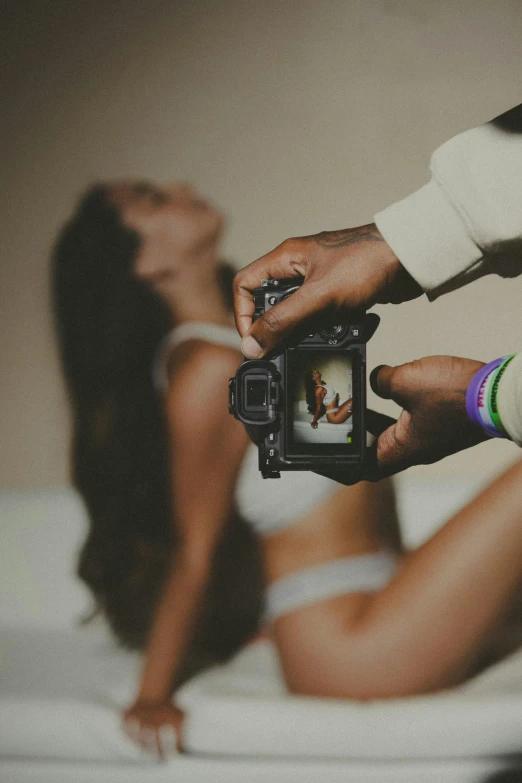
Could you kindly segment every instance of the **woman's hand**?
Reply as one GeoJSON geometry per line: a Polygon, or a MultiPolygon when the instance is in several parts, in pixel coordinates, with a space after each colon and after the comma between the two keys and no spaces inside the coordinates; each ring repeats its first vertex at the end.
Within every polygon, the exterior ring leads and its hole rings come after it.
{"type": "Polygon", "coordinates": [[[169,701],[161,702],[153,702],[137,701],[123,714],[124,728],[127,735],[145,750],[162,758],[183,750],[181,736],[184,718],[184,713],[169,701]]]}
{"type": "Polygon", "coordinates": [[[312,420],[311,426],[314,430],[318,428],[318,423],[315,419],[313,422],[312,420]]]}

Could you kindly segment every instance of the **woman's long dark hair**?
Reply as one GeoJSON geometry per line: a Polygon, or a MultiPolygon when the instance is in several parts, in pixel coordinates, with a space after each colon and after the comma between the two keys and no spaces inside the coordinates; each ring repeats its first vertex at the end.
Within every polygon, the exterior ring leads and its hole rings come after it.
{"type": "MultiPolygon", "coordinates": [[[[315,414],[317,402],[315,394],[316,389],[316,385],[312,378],[312,372],[305,374],[305,384],[306,400],[308,408],[308,412],[313,415],[315,414]]],[[[321,406],[320,413],[318,418],[320,418],[326,413],[326,409],[323,403],[321,401],[321,406]]]]}
{"type": "MultiPolygon", "coordinates": [[[[162,402],[152,384],[152,362],[161,340],[173,326],[171,313],[159,297],[131,273],[139,245],[139,236],[122,225],[117,209],[109,204],[107,187],[97,186],[89,190],[60,235],[53,254],[52,280],[54,308],[60,353],[73,413],[72,477],[87,506],[91,526],[79,559],[78,574],[91,590],[95,600],[95,613],[102,611],[123,646],[142,649],[146,644],[158,599],[177,543],[172,520],[173,500],[170,495],[166,426],[162,402]]],[[[181,673],[181,680],[207,664],[225,659],[235,652],[258,628],[262,602],[262,573],[256,539],[247,524],[235,515],[230,520],[217,551],[203,616],[181,673]]],[[[220,272],[224,292],[230,305],[233,270],[224,264],[220,272]]]]}

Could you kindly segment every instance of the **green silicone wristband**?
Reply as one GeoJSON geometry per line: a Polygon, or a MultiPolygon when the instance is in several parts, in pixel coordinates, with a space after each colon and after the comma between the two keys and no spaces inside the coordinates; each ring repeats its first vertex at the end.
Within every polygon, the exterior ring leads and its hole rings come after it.
{"type": "Polygon", "coordinates": [[[510,362],[511,362],[515,355],[514,353],[506,358],[504,362],[496,369],[494,378],[489,388],[488,403],[488,409],[492,420],[495,426],[505,437],[509,437],[502,423],[498,410],[498,390],[501,378],[510,362]]]}

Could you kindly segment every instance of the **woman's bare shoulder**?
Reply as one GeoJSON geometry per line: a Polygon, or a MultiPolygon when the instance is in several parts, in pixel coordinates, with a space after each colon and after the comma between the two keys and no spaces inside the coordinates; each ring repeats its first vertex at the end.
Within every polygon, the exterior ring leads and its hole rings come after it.
{"type": "Polygon", "coordinates": [[[189,440],[197,437],[197,432],[202,431],[208,435],[219,423],[219,430],[222,438],[234,435],[237,440],[237,447],[241,449],[248,440],[244,427],[228,413],[228,380],[234,375],[242,357],[240,352],[226,346],[213,344],[200,340],[187,341],[174,351],[169,368],[169,384],[165,399],[165,409],[170,431],[177,437],[186,435],[189,440]]]}
{"type": "Polygon", "coordinates": [[[179,382],[182,378],[186,381],[195,376],[205,375],[209,377],[229,373],[234,374],[237,367],[243,359],[240,351],[229,346],[213,343],[197,338],[185,341],[171,350],[167,358],[167,363],[166,367],[169,380],[169,386],[174,382],[179,382]]]}

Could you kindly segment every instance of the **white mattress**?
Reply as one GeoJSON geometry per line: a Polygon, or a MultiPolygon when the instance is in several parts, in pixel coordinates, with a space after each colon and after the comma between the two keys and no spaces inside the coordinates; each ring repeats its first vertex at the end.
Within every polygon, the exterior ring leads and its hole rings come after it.
{"type": "MultiPolygon", "coordinates": [[[[290,697],[285,693],[272,645],[263,642],[249,647],[226,666],[204,673],[183,688],[178,699],[188,712],[185,741],[188,752],[218,757],[297,758],[361,761],[476,758],[517,753],[522,747],[522,652],[497,666],[472,683],[442,695],[368,703],[290,697]]],[[[151,763],[120,730],[120,709],[131,700],[137,680],[139,657],[114,648],[107,635],[99,629],[45,632],[39,630],[3,629],[0,669],[0,755],[11,758],[114,763],[151,763]]]]}
{"type": "MultiPolygon", "coordinates": [[[[189,712],[186,740],[190,753],[159,764],[142,754],[120,729],[120,709],[133,698],[140,665],[140,657],[118,650],[102,624],[84,629],[72,628],[72,621],[91,604],[85,588],[73,577],[75,554],[85,535],[85,512],[72,490],[0,493],[1,546],[0,553],[0,783],[209,783],[326,783],[485,783],[489,776],[513,763],[505,755],[521,748],[522,661],[520,655],[496,667],[474,683],[443,696],[367,705],[286,697],[273,651],[267,644],[248,649],[226,667],[205,674],[188,684],[179,696],[189,712]]],[[[410,544],[418,544],[472,493],[473,487],[446,481],[409,486],[399,478],[399,505],[410,544]]],[[[287,502],[299,503],[306,492],[291,475],[279,480],[287,502]]],[[[256,449],[252,446],[249,465],[266,498],[266,483],[258,478],[256,449]]],[[[299,474],[302,481],[327,480],[313,475],[299,474]]],[[[275,512],[280,495],[272,493],[275,512]]]]}
{"type": "Polygon", "coordinates": [[[331,424],[324,415],[319,421],[317,429],[312,429],[311,424],[313,417],[310,413],[299,410],[294,412],[294,419],[293,424],[298,432],[297,438],[301,441],[311,443],[345,443],[347,436],[353,429],[353,423],[351,417],[345,424],[331,424]]]}
{"type": "Polygon", "coordinates": [[[4,783],[271,783],[520,783],[522,779],[522,766],[514,761],[506,763],[496,759],[397,762],[319,761],[289,759],[281,760],[198,757],[184,755],[174,758],[165,763],[135,766],[64,762],[0,761],[0,780],[4,783]]]}
{"type": "Polygon", "coordinates": [[[188,748],[211,753],[227,753],[237,755],[256,755],[366,759],[460,758],[519,753],[522,749],[522,650],[466,685],[437,695],[361,703],[347,700],[316,699],[286,695],[277,671],[275,652],[269,643],[263,643],[246,650],[219,673],[215,671],[204,674],[187,686],[180,695],[190,709],[185,742],[188,748]]]}
{"type": "Polygon", "coordinates": [[[0,628],[0,755],[15,758],[38,758],[105,762],[124,761],[133,762],[146,761],[138,749],[121,730],[120,707],[130,703],[139,673],[140,658],[117,648],[101,623],[86,629],[49,629],[0,628]]]}

